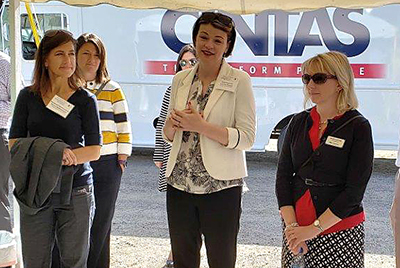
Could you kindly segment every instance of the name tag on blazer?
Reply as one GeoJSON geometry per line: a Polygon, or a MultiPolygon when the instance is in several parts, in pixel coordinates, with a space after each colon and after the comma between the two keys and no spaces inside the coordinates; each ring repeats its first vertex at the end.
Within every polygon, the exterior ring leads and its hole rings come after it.
{"type": "Polygon", "coordinates": [[[215,86],[216,88],[228,91],[234,91],[236,88],[239,81],[237,77],[231,76],[222,76],[215,86]]]}
{"type": "Polygon", "coordinates": [[[345,144],[345,140],[343,139],[331,136],[328,136],[326,140],[325,144],[339,148],[343,148],[344,144],[345,144]]]}

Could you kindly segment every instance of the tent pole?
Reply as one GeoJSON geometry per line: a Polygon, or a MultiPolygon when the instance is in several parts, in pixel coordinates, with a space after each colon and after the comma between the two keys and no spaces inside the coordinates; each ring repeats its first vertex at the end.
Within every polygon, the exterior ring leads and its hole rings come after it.
{"type": "MultiPolygon", "coordinates": [[[[9,0],[10,35],[11,69],[11,97],[12,107],[14,107],[18,93],[22,86],[21,79],[22,75],[21,68],[22,51],[20,29],[20,0],[9,0]]],[[[20,232],[20,219],[19,206],[14,197],[13,199],[13,207],[14,225],[13,232],[16,236],[17,244],[17,254],[18,262],[15,268],[23,268],[22,255],[21,241],[20,232]]]]}

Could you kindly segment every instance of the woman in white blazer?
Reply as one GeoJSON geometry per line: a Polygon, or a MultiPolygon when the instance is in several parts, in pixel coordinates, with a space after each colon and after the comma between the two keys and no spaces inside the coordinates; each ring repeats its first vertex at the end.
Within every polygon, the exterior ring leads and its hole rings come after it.
{"type": "Polygon", "coordinates": [[[169,227],[175,268],[197,268],[200,264],[201,233],[205,236],[209,268],[235,268],[237,238],[241,209],[241,198],[243,179],[247,174],[245,151],[252,147],[255,137],[255,106],[250,77],[244,72],[229,66],[224,59],[232,53],[236,36],[234,23],[231,18],[220,13],[205,12],[198,19],[193,28],[192,38],[197,52],[198,63],[193,69],[179,72],[173,79],[169,115],[163,130],[164,139],[172,144],[166,172],[167,182],[167,207],[169,227]]]}

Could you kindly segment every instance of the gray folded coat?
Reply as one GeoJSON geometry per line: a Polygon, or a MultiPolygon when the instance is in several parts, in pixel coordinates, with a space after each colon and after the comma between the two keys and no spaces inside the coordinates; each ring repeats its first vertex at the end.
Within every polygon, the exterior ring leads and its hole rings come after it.
{"type": "Polygon", "coordinates": [[[15,185],[14,195],[20,206],[21,211],[32,216],[48,206],[50,195],[55,192],[60,193],[61,204],[65,205],[69,204],[71,198],[73,179],[76,168],[72,167],[62,166],[63,149],[70,147],[61,140],[42,137],[32,137],[28,138],[18,138],[11,150],[11,154],[10,173],[15,185]]]}

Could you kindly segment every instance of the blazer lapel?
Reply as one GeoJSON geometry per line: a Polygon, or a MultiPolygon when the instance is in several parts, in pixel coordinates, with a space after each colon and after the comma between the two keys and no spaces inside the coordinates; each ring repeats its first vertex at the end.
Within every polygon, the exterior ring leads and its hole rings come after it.
{"type": "Polygon", "coordinates": [[[220,72],[217,78],[215,83],[214,88],[211,94],[204,110],[204,119],[207,119],[212,109],[217,102],[218,100],[225,91],[234,92],[236,89],[238,83],[238,79],[235,77],[229,75],[230,71],[230,67],[231,68],[225,60],[223,60],[223,61],[220,72]]]}

